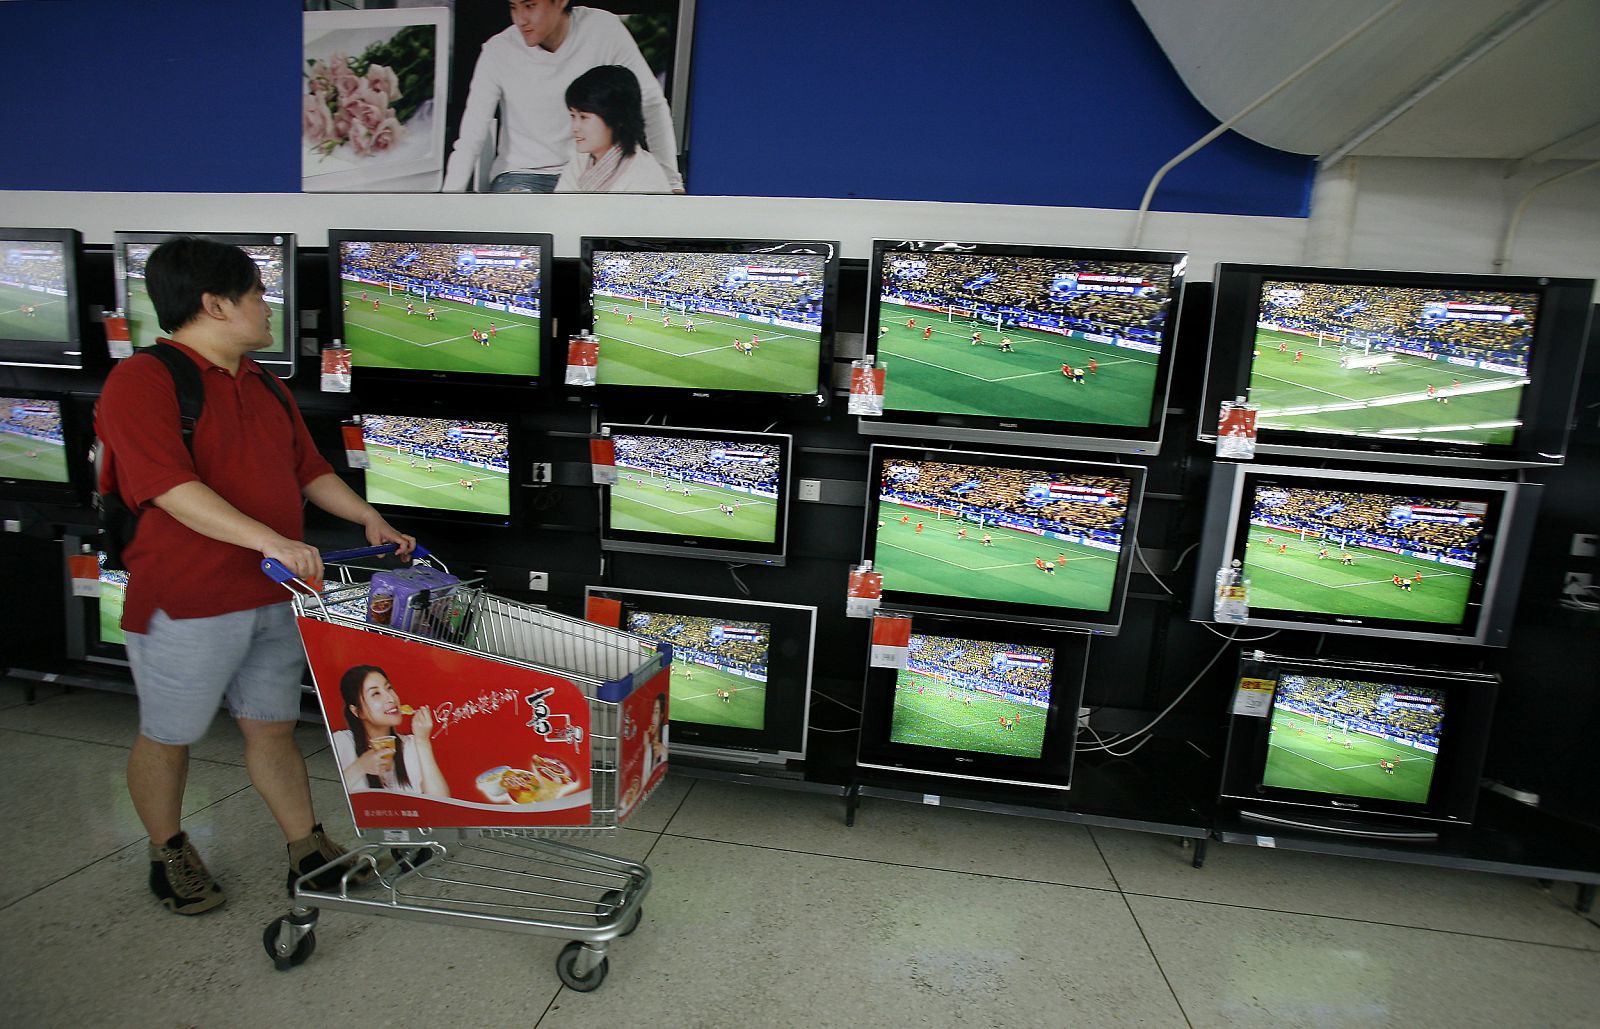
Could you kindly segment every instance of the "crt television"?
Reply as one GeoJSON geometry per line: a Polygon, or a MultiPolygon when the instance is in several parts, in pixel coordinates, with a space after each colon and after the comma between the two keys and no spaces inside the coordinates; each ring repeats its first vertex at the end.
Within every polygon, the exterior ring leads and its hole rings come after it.
{"type": "Polygon", "coordinates": [[[75,229],[0,228],[0,365],[71,369],[82,368],[80,301],[77,268],[81,237],[75,229]]]}
{"type": "Polygon", "coordinates": [[[1247,625],[1493,646],[1507,646],[1542,486],[1512,482],[1437,478],[1402,474],[1218,463],[1209,488],[1192,611],[1195,621],[1214,621],[1215,571],[1238,560],[1249,581],[1247,625]]]}
{"type": "Polygon", "coordinates": [[[1276,826],[1357,836],[1429,836],[1442,827],[1472,824],[1498,680],[1491,674],[1382,664],[1274,656],[1254,652],[1241,659],[1238,674],[1241,687],[1272,699],[1265,713],[1232,715],[1220,795],[1247,820],[1276,826]]]}
{"type": "Polygon", "coordinates": [[[464,417],[451,418],[385,412],[359,415],[359,422],[368,465],[364,472],[366,499],[382,512],[404,516],[426,517],[504,526],[512,521],[514,489],[511,480],[513,446],[511,428],[507,422],[464,417]]]}
{"type": "Polygon", "coordinates": [[[1219,264],[1216,271],[1209,369],[1198,434],[1214,440],[1221,403],[1243,397],[1256,407],[1259,453],[1484,468],[1562,464],[1592,308],[1594,281],[1558,278],[1219,264]]]}
{"type": "Polygon", "coordinates": [[[885,371],[884,414],[859,420],[863,433],[1025,446],[1155,454],[1160,447],[1187,257],[1181,253],[988,243],[874,240],[868,285],[866,348],[885,371]]]}
{"type": "Polygon", "coordinates": [[[869,489],[863,555],[883,577],[883,605],[910,610],[991,617],[1045,624],[1078,626],[1113,635],[1120,627],[1145,476],[1143,467],[1073,461],[1047,457],[886,446],[870,447],[869,489]]]}
{"type": "Polygon", "coordinates": [[[605,393],[629,392],[640,399],[734,399],[769,402],[785,396],[823,405],[831,388],[831,359],[837,287],[838,243],[819,241],[731,239],[582,238],[580,268],[585,309],[581,322],[600,340],[595,385],[605,393]]]}
{"type": "Polygon", "coordinates": [[[550,304],[551,235],[543,233],[336,229],[329,231],[330,333],[350,348],[354,376],[359,380],[391,380],[519,386],[537,386],[553,326],[550,304]]]}
{"type": "Polygon", "coordinates": [[[778,763],[805,758],[817,611],[815,607],[591,586],[586,591],[589,618],[673,647],[670,708],[673,760],[683,755],[744,763],[778,763]]]}
{"type": "Polygon", "coordinates": [[[616,482],[605,491],[601,537],[602,550],[663,554],[779,566],[785,564],[791,466],[792,436],[781,434],[633,425],[609,425],[602,428],[614,445],[616,482]]]}

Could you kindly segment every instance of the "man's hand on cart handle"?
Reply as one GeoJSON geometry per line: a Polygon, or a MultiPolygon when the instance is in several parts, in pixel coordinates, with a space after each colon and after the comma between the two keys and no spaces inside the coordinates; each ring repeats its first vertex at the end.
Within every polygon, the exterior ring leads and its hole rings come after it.
{"type": "Polygon", "coordinates": [[[324,570],[321,555],[315,547],[280,536],[262,546],[260,551],[264,557],[275,560],[294,573],[296,577],[307,582],[318,582],[322,579],[324,570]]]}
{"type": "Polygon", "coordinates": [[[367,540],[373,547],[392,543],[397,546],[396,555],[403,559],[409,558],[416,547],[416,541],[414,537],[396,530],[380,515],[375,513],[363,526],[367,540]]]}

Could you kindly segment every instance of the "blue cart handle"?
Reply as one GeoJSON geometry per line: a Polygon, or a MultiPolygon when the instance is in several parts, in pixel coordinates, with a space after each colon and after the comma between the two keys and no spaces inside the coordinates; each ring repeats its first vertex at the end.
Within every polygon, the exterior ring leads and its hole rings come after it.
{"type": "MultiPolygon", "coordinates": [[[[324,564],[382,555],[392,554],[398,550],[398,544],[388,544],[328,552],[321,555],[324,564]]],[[[262,572],[277,583],[285,584],[297,579],[296,574],[276,559],[266,558],[261,563],[262,572]]],[[[412,560],[424,559],[430,557],[432,553],[420,544],[416,544],[411,556],[412,560]]]]}

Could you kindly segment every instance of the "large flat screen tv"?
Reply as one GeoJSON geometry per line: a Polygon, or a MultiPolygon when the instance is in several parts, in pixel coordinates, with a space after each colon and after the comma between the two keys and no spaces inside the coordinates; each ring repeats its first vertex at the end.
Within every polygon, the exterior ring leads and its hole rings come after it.
{"type": "Polygon", "coordinates": [[[595,385],[604,393],[628,392],[640,399],[736,399],[771,403],[784,396],[810,404],[823,404],[829,395],[837,284],[838,243],[819,241],[730,239],[582,238],[580,268],[585,309],[583,321],[600,341],[595,385]]]}
{"type": "Polygon", "coordinates": [[[79,413],[70,394],[48,391],[0,388],[0,468],[0,499],[75,505],[87,499],[91,476],[87,460],[86,426],[79,423],[79,413]]]}
{"type": "Polygon", "coordinates": [[[250,358],[284,378],[294,373],[298,336],[298,311],[295,288],[296,236],[290,233],[139,232],[121,231],[114,233],[114,253],[119,307],[127,314],[130,338],[135,348],[151,345],[166,334],[158,323],[145,283],[145,266],[150,254],[163,242],[180,234],[197,236],[242,248],[259,268],[265,292],[265,299],[271,310],[273,345],[251,353],[250,358]]]}
{"type": "Polygon", "coordinates": [[[860,419],[860,430],[867,434],[1149,454],[1159,452],[1187,257],[1179,253],[943,241],[874,241],[868,286],[866,347],[885,372],[884,415],[860,419]]]}
{"type": "Polygon", "coordinates": [[[329,231],[330,333],[349,347],[355,380],[399,380],[518,386],[538,385],[553,326],[549,299],[552,241],[550,234],[516,232],[337,229],[329,231]]]}
{"type": "Polygon", "coordinates": [[[1193,600],[1192,616],[1198,621],[1214,621],[1215,571],[1238,560],[1249,580],[1247,625],[1494,646],[1507,645],[1542,486],[1512,482],[1437,478],[1404,474],[1225,464],[1214,466],[1193,600]]]}
{"type": "Polygon", "coordinates": [[[883,577],[884,605],[933,613],[977,615],[1115,633],[1120,625],[1146,472],[1142,467],[1061,460],[1056,458],[874,445],[870,451],[870,475],[863,555],[883,577]]]}
{"type": "Polygon", "coordinates": [[[0,365],[74,369],[83,367],[77,261],[82,238],[75,229],[0,228],[0,365]]]}
{"type": "Polygon", "coordinates": [[[512,522],[514,490],[511,478],[513,463],[512,431],[507,422],[461,417],[456,418],[388,413],[368,413],[359,417],[369,467],[364,472],[366,499],[382,512],[405,516],[417,516],[504,526],[512,522]]]}
{"type": "Polygon", "coordinates": [[[67,658],[126,666],[126,636],[120,625],[128,582],[128,572],[105,568],[105,553],[94,550],[79,537],[68,534],[63,541],[64,567],[66,557],[93,554],[99,566],[99,596],[76,595],[70,575],[63,574],[63,587],[65,594],[66,640],[67,658]]]}
{"type": "Polygon", "coordinates": [[[1480,467],[1555,465],[1563,461],[1592,308],[1594,281],[1558,278],[1219,264],[1216,273],[1208,381],[1201,408],[1200,437],[1214,440],[1221,403],[1242,396],[1257,407],[1259,453],[1480,467]]]}

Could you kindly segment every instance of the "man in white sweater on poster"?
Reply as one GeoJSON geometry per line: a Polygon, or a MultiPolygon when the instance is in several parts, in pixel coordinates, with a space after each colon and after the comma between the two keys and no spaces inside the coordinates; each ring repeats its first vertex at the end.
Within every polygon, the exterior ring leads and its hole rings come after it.
{"type": "Polygon", "coordinates": [[[572,6],[571,0],[511,0],[512,25],[483,44],[473,74],[460,130],[446,169],[444,192],[466,191],[487,138],[497,105],[502,109],[502,124],[490,181],[485,192],[551,192],[573,154],[573,136],[565,98],[566,88],[581,74],[600,65],[621,65],[632,71],[639,80],[645,124],[645,146],[662,170],[672,191],[683,191],[683,180],[677,166],[675,135],[668,103],[631,35],[616,15],[596,9],[572,6]]]}

